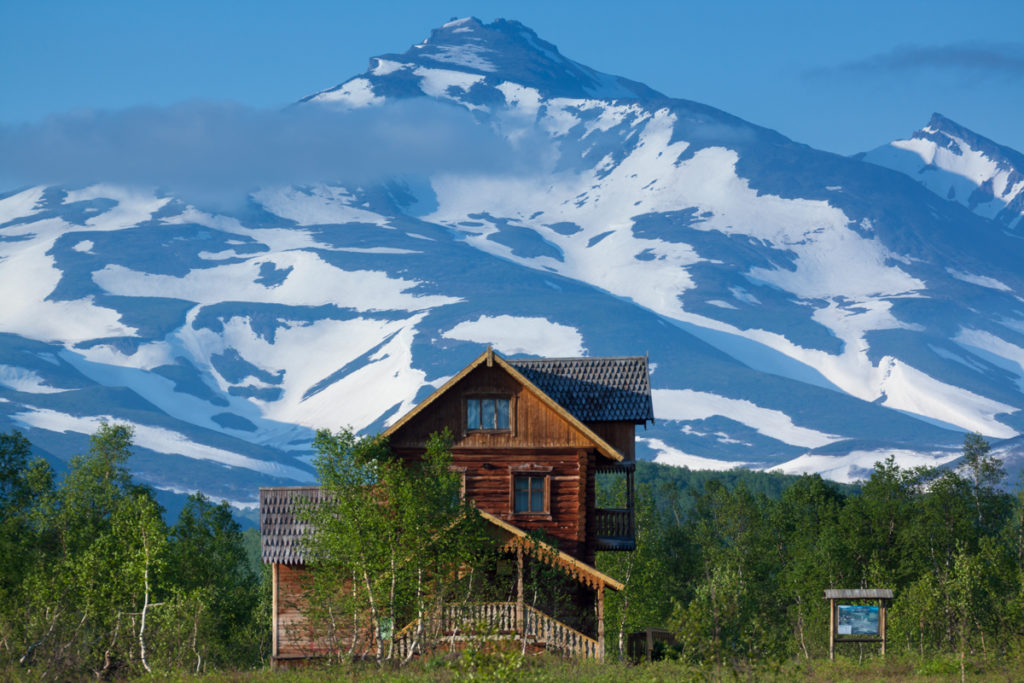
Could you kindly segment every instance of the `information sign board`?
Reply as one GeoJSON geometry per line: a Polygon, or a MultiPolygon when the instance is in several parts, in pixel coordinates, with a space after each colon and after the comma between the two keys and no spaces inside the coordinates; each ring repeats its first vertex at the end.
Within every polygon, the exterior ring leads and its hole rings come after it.
{"type": "Polygon", "coordinates": [[[879,635],[879,606],[847,605],[838,605],[838,614],[837,635],[879,635]]]}

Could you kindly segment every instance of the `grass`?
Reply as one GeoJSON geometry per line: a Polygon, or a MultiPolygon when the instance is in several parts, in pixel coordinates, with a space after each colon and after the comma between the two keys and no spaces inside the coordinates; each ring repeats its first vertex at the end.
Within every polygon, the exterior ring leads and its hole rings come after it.
{"type": "MultiPolygon", "coordinates": [[[[838,657],[836,661],[795,659],[779,663],[741,663],[731,666],[699,666],[679,661],[665,661],[636,665],[618,662],[573,661],[549,655],[522,658],[514,652],[469,652],[461,655],[427,658],[401,668],[386,666],[382,668],[368,662],[288,670],[257,670],[245,672],[219,672],[196,677],[182,675],[154,676],[152,680],[165,682],[240,683],[254,681],[273,683],[326,683],[340,680],[359,681],[582,681],[589,683],[680,681],[747,681],[788,683],[792,681],[850,682],[887,681],[960,681],[960,661],[955,655],[939,654],[924,658],[914,655],[879,657],[838,657]]],[[[1024,658],[971,657],[966,663],[966,678],[972,681],[1024,681],[1024,658]]]]}

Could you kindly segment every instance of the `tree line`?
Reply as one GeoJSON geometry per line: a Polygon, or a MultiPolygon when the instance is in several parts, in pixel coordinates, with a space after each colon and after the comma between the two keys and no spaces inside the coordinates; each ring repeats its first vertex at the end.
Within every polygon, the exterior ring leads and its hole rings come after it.
{"type": "MultiPolygon", "coordinates": [[[[1012,652],[1024,645],[1024,495],[1003,490],[1003,470],[980,435],[967,436],[961,468],[900,468],[890,456],[860,487],[838,485],[814,476],[791,477],[739,471],[717,474],[637,463],[637,551],[598,553],[598,568],[624,582],[626,590],[606,596],[607,656],[624,655],[626,634],[649,627],[665,627],[675,635],[674,655],[699,665],[827,657],[828,611],[825,588],[892,588],[896,596],[888,614],[889,653],[953,653],[961,657],[1012,652]]],[[[168,521],[150,489],[133,481],[128,470],[132,435],[130,426],[103,424],[91,439],[89,452],[74,457],[60,480],[20,433],[0,434],[0,670],[53,679],[130,677],[152,671],[197,672],[258,667],[267,663],[271,639],[269,577],[249,564],[240,528],[226,503],[215,504],[199,494],[191,496],[177,520],[168,521]]],[[[500,603],[516,589],[515,563],[502,558],[460,494],[460,476],[450,470],[449,437],[435,437],[423,460],[409,467],[392,458],[385,442],[344,432],[320,432],[316,443],[318,476],[336,505],[306,512],[320,533],[307,548],[314,577],[308,609],[341,656],[359,652],[376,660],[408,661],[410,649],[394,649],[401,630],[409,647],[443,639],[443,624],[425,617],[481,597],[500,603]],[[486,595],[485,577],[498,580],[486,595]]],[[[537,561],[521,580],[529,601],[562,619],[574,605],[557,605],[560,575],[537,561]]],[[[599,506],[621,506],[625,491],[613,485],[599,487],[599,506]]]]}
{"type": "MultiPolygon", "coordinates": [[[[960,468],[900,468],[891,457],[876,464],[870,477],[858,488],[833,484],[815,476],[783,479],[773,492],[772,481],[754,473],[734,474],[729,488],[718,478],[702,473],[703,487],[683,487],[676,480],[656,484],[651,470],[688,480],[687,474],[641,463],[639,478],[648,480],[637,497],[637,552],[630,554],[603,554],[598,567],[627,581],[627,589],[610,602],[609,617],[623,634],[649,627],[667,627],[677,638],[676,655],[695,663],[729,664],[740,660],[827,657],[829,617],[823,594],[827,588],[892,588],[896,595],[888,613],[888,653],[913,652],[918,654],[999,655],[1024,645],[1024,493],[1010,494],[1001,488],[1005,473],[980,434],[966,436],[960,468]],[[767,490],[754,493],[751,484],[767,490]]],[[[607,504],[623,494],[610,487],[602,492],[607,504]]]]}
{"type": "Polygon", "coordinates": [[[151,489],[134,482],[126,465],[131,453],[132,428],[124,425],[102,424],[91,438],[89,452],[72,458],[68,472],[59,482],[46,460],[31,457],[31,445],[18,431],[0,435],[0,670],[54,680],[120,677],[160,670],[193,671],[252,666],[266,656],[270,634],[268,593],[262,588],[263,578],[250,568],[240,528],[226,503],[215,504],[200,494],[191,495],[175,523],[168,525],[151,489]]]}

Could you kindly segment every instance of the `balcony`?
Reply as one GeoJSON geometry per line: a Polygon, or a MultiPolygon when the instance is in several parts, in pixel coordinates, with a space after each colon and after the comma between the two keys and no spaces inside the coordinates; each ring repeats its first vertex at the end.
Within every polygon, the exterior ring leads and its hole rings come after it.
{"type": "Polygon", "coordinates": [[[630,551],[635,550],[635,531],[634,510],[630,508],[597,508],[595,512],[595,527],[596,549],[606,551],[630,551]]]}

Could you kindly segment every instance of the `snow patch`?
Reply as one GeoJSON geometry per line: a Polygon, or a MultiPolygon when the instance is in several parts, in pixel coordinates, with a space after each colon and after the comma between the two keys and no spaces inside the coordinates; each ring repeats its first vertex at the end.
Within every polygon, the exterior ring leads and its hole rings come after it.
{"type": "Polygon", "coordinates": [[[962,272],[952,268],[947,268],[946,272],[956,279],[973,284],[999,291],[1009,292],[1013,290],[1004,283],[996,279],[991,277],[962,272]]]}
{"type": "Polygon", "coordinates": [[[479,70],[491,72],[496,71],[496,66],[483,56],[494,51],[477,45],[465,44],[467,45],[440,45],[435,47],[435,51],[430,55],[431,59],[479,70]]]}
{"type": "Polygon", "coordinates": [[[0,384],[19,392],[40,394],[57,393],[67,390],[50,386],[34,371],[24,368],[0,364],[0,384]]]}
{"type": "Polygon", "coordinates": [[[482,315],[475,321],[465,321],[442,333],[442,337],[493,345],[502,354],[527,354],[551,357],[576,357],[586,354],[582,336],[575,328],[550,321],[540,317],[522,317],[506,315],[492,316],[482,315]]]}
{"type": "Polygon", "coordinates": [[[338,104],[353,108],[361,108],[384,103],[386,98],[375,95],[371,81],[362,77],[353,79],[334,89],[325,91],[313,97],[310,101],[323,103],[338,104]]]}
{"type": "Polygon", "coordinates": [[[11,415],[13,420],[26,426],[56,432],[72,432],[90,435],[96,432],[102,422],[127,424],[134,428],[134,445],[161,453],[182,456],[188,458],[217,462],[230,467],[238,467],[270,475],[302,482],[314,482],[315,478],[312,473],[298,468],[270,461],[261,460],[222,449],[195,442],[178,432],[106,416],[79,417],[48,409],[35,409],[11,415]]]}
{"type": "Polygon", "coordinates": [[[691,455],[669,445],[657,438],[641,438],[636,439],[658,453],[653,462],[660,464],[683,467],[693,470],[727,471],[733,469],[750,465],[752,463],[740,461],[727,461],[691,455]]]}
{"type": "Polygon", "coordinates": [[[656,415],[662,420],[685,421],[706,419],[717,415],[726,417],[751,427],[763,435],[790,445],[809,448],[816,448],[836,442],[840,437],[795,425],[790,417],[781,411],[764,408],[744,399],[733,399],[710,393],[691,390],[654,389],[652,394],[656,415]]]}
{"type": "Polygon", "coordinates": [[[425,94],[435,97],[450,99],[449,88],[457,88],[467,92],[475,84],[483,80],[485,76],[478,74],[470,74],[463,72],[444,69],[437,69],[418,67],[412,72],[420,77],[421,89],[425,94]]]}
{"type": "Polygon", "coordinates": [[[903,469],[922,466],[935,467],[956,459],[962,454],[958,451],[937,451],[926,453],[903,449],[886,449],[882,450],[857,450],[841,456],[806,454],[768,469],[769,472],[779,472],[796,475],[803,474],[819,474],[825,478],[842,483],[855,483],[869,478],[876,463],[885,461],[890,455],[894,456],[896,464],[903,469]]]}

